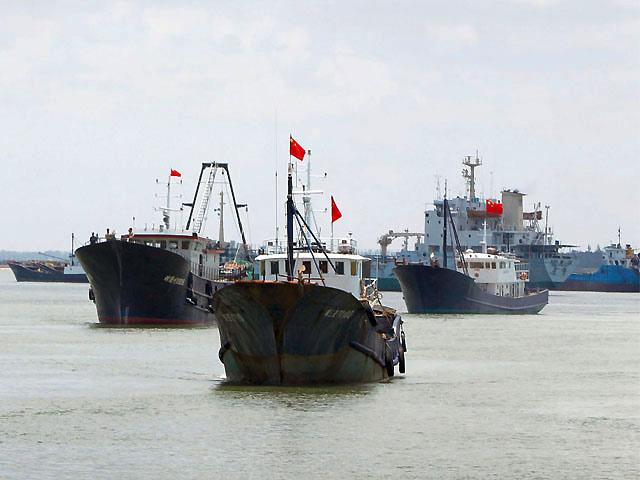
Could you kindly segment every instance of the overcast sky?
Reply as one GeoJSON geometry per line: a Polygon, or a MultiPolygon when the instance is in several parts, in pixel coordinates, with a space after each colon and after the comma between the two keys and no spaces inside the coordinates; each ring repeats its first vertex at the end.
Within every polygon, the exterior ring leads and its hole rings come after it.
{"type": "MultiPolygon", "coordinates": [[[[525,211],[538,202],[550,206],[550,222],[559,240],[585,247],[615,240],[620,225],[624,241],[640,247],[640,161],[640,1],[535,0],[418,2],[331,1],[325,2],[24,2],[2,1],[0,21],[0,126],[1,206],[0,249],[36,250],[67,247],[71,231],[84,238],[109,226],[124,232],[135,215],[137,225],[159,221],[153,210],[156,178],[165,178],[171,167],[182,171],[184,194],[191,196],[202,161],[229,162],[238,201],[249,204],[248,230],[253,244],[274,236],[275,210],[274,171],[279,164],[281,196],[284,192],[289,133],[313,153],[314,170],[329,176],[315,185],[334,196],[344,216],[334,225],[337,236],[352,232],[362,248],[374,248],[378,237],[388,229],[422,231],[424,207],[434,199],[436,174],[447,179],[452,194],[464,193],[461,158],[478,150],[485,164],[479,169],[478,190],[483,194],[497,193],[503,187],[526,191],[525,211]]],[[[217,237],[216,221],[210,221],[210,236],[217,237]]],[[[318,197],[315,208],[324,208],[329,202],[318,197]]],[[[319,216],[327,233],[329,216],[319,216]]]]}

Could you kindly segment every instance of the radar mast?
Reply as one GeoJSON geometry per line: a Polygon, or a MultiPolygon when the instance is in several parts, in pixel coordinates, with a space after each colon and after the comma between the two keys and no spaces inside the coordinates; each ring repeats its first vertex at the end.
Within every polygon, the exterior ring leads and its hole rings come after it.
{"type": "Polygon", "coordinates": [[[475,190],[475,168],[483,164],[478,155],[477,151],[474,159],[472,156],[465,156],[462,163],[469,168],[469,170],[465,168],[462,172],[463,177],[468,182],[469,201],[472,201],[476,199],[475,190]]]}

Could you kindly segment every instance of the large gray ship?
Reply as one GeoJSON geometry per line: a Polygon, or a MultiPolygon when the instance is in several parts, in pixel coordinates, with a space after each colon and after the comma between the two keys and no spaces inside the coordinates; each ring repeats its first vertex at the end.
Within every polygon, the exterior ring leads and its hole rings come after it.
{"type": "MultiPolygon", "coordinates": [[[[556,289],[574,272],[576,261],[571,255],[561,250],[568,246],[554,239],[552,231],[548,226],[548,206],[543,221],[543,212],[539,203],[535,205],[532,211],[524,211],[523,199],[525,194],[517,190],[502,190],[500,198],[481,198],[476,193],[475,169],[483,164],[477,155],[463,158],[463,176],[467,183],[466,196],[453,198],[448,201],[463,250],[471,249],[477,252],[482,251],[483,229],[486,221],[487,244],[505,253],[511,253],[529,264],[529,288],[556,289]]],[[[435,199],[432,208],[427,208],[424,213],[424,233],[390,231],[379,238],[380,255],[371,255],[371,276],[378,279],[378,289],[385,291],[400,291],[400,285],[392,270],[397,263],[429,262],[430,257],[442,260],[442,241],[443,199],[435,199]],[[400,251],[390,255],[387,248],[395,238],[404,238],[404,244],[400,251]],[[409,245],[410,238],[416,238],[412,250],[409,245]]],[[[453,256],[452,246],[448,246],[448,255],[453,256]]]]}

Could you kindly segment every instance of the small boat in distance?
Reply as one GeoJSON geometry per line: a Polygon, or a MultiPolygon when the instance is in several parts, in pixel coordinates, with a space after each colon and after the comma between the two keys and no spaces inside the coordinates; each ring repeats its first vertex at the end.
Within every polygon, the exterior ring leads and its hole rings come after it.
{"type": "Polygon", "coordinates": [[[130,227],[128,234],[118,237],[108,231],[104,241],[92,236],[90,244],[78,249],[76,254],[84,268],[91,283],[90,297],[95,303],[100,324],[128,326],[137,325],[171,326],[194,325],[209,325],[215,322],[211,301],[213,293],[233,281],[220,275],[220,255],[223,251],[222,237],[217,241],[200,235],[206,219],[209,202],[217,173],[226,174],[242,238],[242,245],[246,253],[247,247],[227,163],[203,163],[192,203],[184,204],[191,208],[185,229],[174,228],[171,224],[170,189],[172,176],[182,176],[172,169],[167,186],[167,206],[162,209],[163,223],[156,228],[135,231],[130,227]],[[203,182],[203,175],[206,171],[209,175],[203,182]],[[201,183],[204,187],[199,197],[201,183]],[[198,211],[193,207],[199,203],[198,211]]]}
{"type": "Polygon", "coordinates": [[[465,253],[461,251],[452,215],[445,196],[444,203],[443,251],[443,266],[436,259],[431,257],[431,265],[416,263],[396,264],[394,271],[400,283],[407,308],[409,313],[441,313],[516,314],[536,314],[548,304],[548,291],[528,292],[526,286],[528,271],[525,264],[513,256],[501,255],[494,249],[488,250],[485,237],[482,254],[469,249],[465,253]],[[457,247],[457,258],[451,268],[448,268],[446,250],[448,217],[457,247]]]}
{"type": "Polygon", "coordinates": [[[404,374],[404,353],[406,349],[401,317],[391,308],[383,307],[373,291],[365,292],[362,283],[363,264],[369,260],[351,251],[329,252],[318,239],[295,207],[292,194],[292,168],[290,164],[288,178],[287,219],[287,249],[285,253],[267,253],[256,258],[260,271],[260,280],[237,282],[214,293],[213,300],[220,336],[219,358],[224,365],[227,378],[231,383],[278,385],[343,384],[379,381],[393,376],[396,364],[404,374]],[[294,246],[294,219],[298,224],[304,246],[294,246]]]}
{"type": "Polygon", "coordinates": [[[68,262],[61,258],[51,256],[44,253],[39,254],[53,258],[56,260],[40,261],[26,261],[22,262],[8,261],[7,264],[12,271],[15,277],[17,282],[44,282],[67,283],[88,283],[87,277],[81,265],[76,261],[76,257],[74,253],[74,247],[75,237],[72,232],[71,247],[71,251],[68,262]]]}

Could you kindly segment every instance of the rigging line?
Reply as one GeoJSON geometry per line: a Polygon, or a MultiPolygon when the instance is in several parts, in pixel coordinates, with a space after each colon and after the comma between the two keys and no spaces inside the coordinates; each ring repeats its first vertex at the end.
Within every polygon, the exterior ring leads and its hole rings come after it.
{"type": "MultiPolygon", "coordinates": [[[[303,228],[298,215],[295,216],[295,217],[299,226],[300,232],[301,232],[306,244],[317,271],[319,275],[322,282],[323,286],[326,286],[326,284],[318,263],[315,256],[311,245],[308,239],[304,233],[303,228]]],[[[311,272],[309,272],[309,276],[311,276],[311,272]]]]}
{"type": "MultiPolygon", "coordinates": [[[[310,229],[309,232],[319,247],[333,269],[335,273],[337,273],[336,269],[333,263],[329,257],[326,251],[326,248],[322,246],[322,245],[315,235],[310,229]]],[[[307,228],[308,229],[309,228],[301,214],[299,213],[297,209],[295,209],[294,214],[299,217],[302,222],[307,228]]]]}
{"type": "MultiPolygon", "coordinates": [[[[226,190],[227,195],[230,200],[229,205],[231,205],[234,201],[233,197],[230,192],[229,182],[228,179],[228,175],[227,178],[227,182],[224,182],[224,187],[226,190]]],[[[240,229],[237,216],[233,214],[233,209],[231,212],[231,216],[233,217],[234,221],[234,225],[236,228],[236,233],[240,234],[240,229]]],[[[238,208],[234,204],[234,209],[238,208]]]]}

